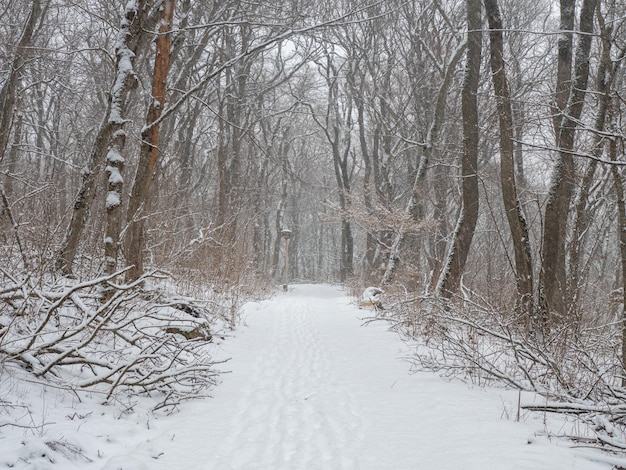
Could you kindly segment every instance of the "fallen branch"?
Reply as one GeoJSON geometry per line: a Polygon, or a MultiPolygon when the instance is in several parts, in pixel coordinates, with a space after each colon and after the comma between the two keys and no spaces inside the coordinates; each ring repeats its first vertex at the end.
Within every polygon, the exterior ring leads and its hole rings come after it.
{"type": "Polygon", "coordinates": [[[149,274],[130,284],[118,285],[112,282],[121,272],[76,284],[59,292],[48,292],[25,285],[24,299],[39,299],[29,303],[27,315],[12,317],[11,321],[0,326],[0,364],[13,363],[58,386],[103,392],[107,401],[114,399],[117,394],[162,393],[164,398],[158,406],[164,406],[202,395],[202,391],[214,383],[213,363],[203,347],[211,338],[207,311],[195,305],[192,299],[175,298],[176,302],[158,303],[158,299],[147,297],[140,287],[149,274]],[[112,289],[112,295],[104,301],[93,294],[100,290],[104,282],[112,289]],[[176,308],[182,305],[194,305],[194,309],[176,308]]]}

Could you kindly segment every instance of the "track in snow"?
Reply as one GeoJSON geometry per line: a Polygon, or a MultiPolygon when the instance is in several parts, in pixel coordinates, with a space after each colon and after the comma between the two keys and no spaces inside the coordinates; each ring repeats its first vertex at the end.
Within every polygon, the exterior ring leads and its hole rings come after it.
{"type": "Polygon", "coordinates": [[[286,302],[272,324],[271,332],[257,346],[251,372],[237,402],[230,434],[222,456],[218,460],[215,468],[248,468],[261,462],[268,468],[277,469],[310,468],[356,469],[354,458],[363,442],[363,421],[350,390],[340,384],[331,365],[328,346],[321,338],[320,326],[314,321],[315,302],[304,304],[297,299],[293,302],[286,302]]]}
{"type": "Polygon", "coordinates": [[[355,308],[344,293],[332,286],[296,286],[246,311],[247,324],[236,337],[223,343],[224,353],[234,359],[225,365],[232,373],[226,374],[210,400],[191,404],[172,420],[172,425],[162,437],[151,443],[165,453],[154,462],[154,468],[221,470],[339,470],[486,469],[607,469],[565,449],[540,440],[531,445],[526,442],[538,425],[515,423],[503,418],[503,404],[499,393],[473,390],[458,382],[446,382],[431,374],[409,375],[409,364],[397,358],[407,353],[405,345],[394,335],[386,332],[383,323],[362,327],[358,317],[369,313],[355,308]]]}

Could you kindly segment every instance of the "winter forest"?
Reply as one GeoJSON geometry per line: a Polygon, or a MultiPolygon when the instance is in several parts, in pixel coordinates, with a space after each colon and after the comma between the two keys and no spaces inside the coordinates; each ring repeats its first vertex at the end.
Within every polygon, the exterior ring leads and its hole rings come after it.
{"type": "MultiPolygon", "coordinates": [[[[266,295],[271,287],[303,282],[341,284],[357,297],[368,285],[384,291],[382,309],[374,311],[403,336],[429,347],[413,358],[415,368],[541,394],[554,401],[536,408],[581,415],[597,429],[584,443],[625,451],[624,435],[607,428],[626,426],[626,3],[620,0],[370,0],[249,2],[237,0],[0,0],[0,376],[50,382],[71,390],[95,390],[109,403],[131,394],[159,396],[155,408],[171,408],[202,393],[215,382],[212,362],[201,349],[220,329],[235,329],[241,304],[266,295]]],[[[0,408],[12,405],[0,394],[0,408]]]]}

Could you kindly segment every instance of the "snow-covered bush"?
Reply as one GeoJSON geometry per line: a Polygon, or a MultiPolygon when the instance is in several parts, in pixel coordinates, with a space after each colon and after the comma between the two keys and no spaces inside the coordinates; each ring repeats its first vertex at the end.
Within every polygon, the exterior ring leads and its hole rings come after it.
{"type": "Polygon", "coordinates": [[[39,287],[27,278],[22,281],[4,272],[0,290],[0,369],[13,365],[18,365],[40,379],[71,389],[96,391],[102,394],[104,403],[134,394],[150,394],[157,399],[157,408],[175,405],[185,399],[201,396],[208,386],[213,383],[212,361],[206,349],[206,343],[211,340],[210,315],[206,309],[186,298],[169,298],[157,292],[148,293],[140,287],[149,276],[145,276],[132,284],[118,285],[113,282],[119,274],[57,287],[39,287]],[[103,286],[111,290],[108,295],[102,296],[103,286]]]}
{"type": "Polygon", "coordinates": [[[626,436],[626,391],[622,386],[622,367],[620,361],[619,322],[592,325],[580,324],[576,335],[571,325],[561,325],[541,334],[527,331],[523,319],[512,312],[499,311],[485,302],[467,297],[458,302],[450,303],[428,296],[398,299],[388,307],[389,321],[401,334],[414,340],[416,351],[412,359],[415,369],[436,371],[442,375],[458,377],[478,385],[499,384],[518,390],[536,392],[545,397],[544,405],[520,405],[529,410],[572,414],[585,421],[596,433],[595,444],[621,450],[626,449],[626,444],[618,442],[614,435],[626,436]],[[610,433],[600,426],[596,422],[606,422],[613,426],[610,433]]]}

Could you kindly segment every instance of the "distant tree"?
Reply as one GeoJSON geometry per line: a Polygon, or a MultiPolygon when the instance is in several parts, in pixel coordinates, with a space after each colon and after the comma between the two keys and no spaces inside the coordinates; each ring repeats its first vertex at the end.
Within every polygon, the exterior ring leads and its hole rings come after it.
{"type": "Polygon", "coordinates": [[[50,1],[48,0],[33,0],[30,11],[14,50],[7,78],[4,82],[0,92],[0,160],[4,157],[10,139],[11,125],[14,116],[18,89],[20,80],[20,76],[23,72],[23,68],[35,49],[31,47],[36,36],[38,24],[42,21],[47,11],[50,1]]]}
{"type": "Polygon", "coordinates": [[[324,80],[326,87],[326,99],[325,108],[320,112],[310,105],[313,117],[322,130],[331,150],[336,183],[338,188],[339,206],[341,222],[341,240],[339,273],[342,283],[354,274],[354,239],[350,217],[351,191],[351,152],[352,142],[351,135],[353,124],[352,120],[353,102],[352,98],[341,93],[343,81],[342,71],[345,75],[344,67],[350,67],[349,63],[343,63],[336,53],[332,44],[326,44],[325,57],[318,62],[318,70],[324,80]]]}
{"type": "MultiPolygon", "coordinates": [[[[24,116],[18,111],[20,82],[23,77],[25,67],[34,50],[33,44],[36,39],[40,23],[45,16],[50,2],[41,0],[33,0],[26,20],[18,40],[15,45],[9,60],[8,74],[0,90],[0,163],[4,160],[7,164],[8,173],[14,173],[18,158],[18,148],[23,136],[23,128],[24,116]],[[13,131],[13,145],[9,145],[13,131]]],[[[29,268],[26,255],[17,231],[17,224],[11,211],[9,198],[13,187],[10,175],[0,181],[0,222],[6,217],[14,231],[25,268],[29,268]]]]}

